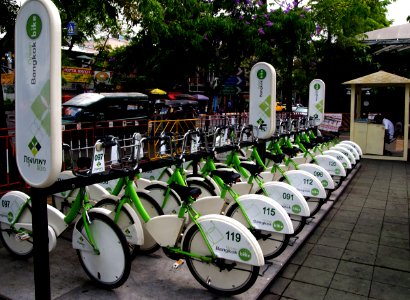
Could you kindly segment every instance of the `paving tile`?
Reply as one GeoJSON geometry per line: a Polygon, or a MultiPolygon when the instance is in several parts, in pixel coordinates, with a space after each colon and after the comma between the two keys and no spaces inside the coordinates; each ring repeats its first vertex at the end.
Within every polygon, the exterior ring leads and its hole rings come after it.
{"type": "Polygon", "coordinates": [[[304,267],[309,267],[318,269],[331,272],[335,272],[336,269],[339,262],[339,260],[322,256],[314,255],[310,254],[307,258],[303,264],[304,267]]]}
{"type": "Polygon", "coordinates": [[[366,296],[368,295],[370,288],[371,282],[372,281],[363,279],[355,278],[345,275],[339,274],[335,274],[335,275],[330,286],[330,287],[334,289],[346,291],[355,294],[366,296]]]}
{"type": "Polygon", "coordinates": [[[268,293],[266,294],[265,294],[259,299],[264,300],[276,300],[283,299],[280,295],[270,294],[272,293],[268,293]]]}
{"type": "Polygon", "coordinates": [[[352,205],[348,203],[345,203],[341,204],[340,208],[344,210],[353,211],[361,212],[360,211],[362,210],[362,206],[358,206],[352,205]]]}
{"type": "Polygon", "coordinates": [[[399,248],[410,249],[410,246],[409,239],[401,239],[388,236],[384,235],[382,235],[380,239],[380,244],[382,245],[394,247],[399,248]]]}
{"type": "Polygon", "coordinates": [[[409,214],[407,210],[402,210],[402,211],[394,209],[386,209],[385,212],[385,216],[395,217],[399,217],[404,218],[408,217],[409,214]]]}
{"type": "Polygon", "coordinates": [[[349,240],[347,239],[340,238],[334,237],[329,237],[325,236],[321,235],[323,236],[317,241],[317,244],[326,245],[326,246],[335,247],[343,249],[345,248],[349,240]]]}
{"type": "Polygon", "coordinates": [[[291,263],[287,265],[285,269],[281,275],[282,277],[290,279],[293,279],[296,273],[300,267],[299,265],[293,264],[291,263]]]}
{"type": "Polygon", "coordinates": [[[358,295],[343,291],[333,289],[329,289],[325,297],[325,300],[366,300],[369,299],[365,296],[358,295]]]}
{"type": "Polygon", "coordinates": [[[370,294],[369,296],[377,299],[386,300],[406,300],[410,299],[410,288],[408,288],[397,286],[381,283],[373,281],[371,287],[370,294]]]}
{"type": "Polygon", "coordinates": [[[387,235],[389,232],[390,236],[397,237],[404,237],[409,236],[409,226],[408,224],[392,223],[388,222],[384,222],[383,224],[383,228],[382,232],[386,233],[387,235]]]}
{"type": "Polygon", "coordinates": [[[410,272],[406,272],[385,268],[377,267],[377,265],[374,269],[373,280],[379,282],[407,288],[410,288],[410,272]]]}
{"type": "Polygon", "coordinates": [[[399,248],[380,245],[378,251],[378,256],[388,256],[396,258],[400,258],[408,260],[410,260],[410,250],[406,249],[399,248]]]}
{"type": "Polygon", "coordinates": [[[348,231],[352,231],[355,225],[355,223],[349,223],[336,221],[332,220],[327,227],[328,228],[334,228],[348,231]]]}
{"type": "Polygon", "coordinates": [[[347,244],[346,249],[350,250],[372,254],[377,254],[378,245],[373,243],[368,243],[357,241],[352,240],[347,244]]]}
{"type": "Polygon", "coordinates": [[[320,286],[327,287],[329,286],[334,274],[333,272],[330,272],[312,268],[302,266],[298,271],[294,279],[295,280],[320,286]]]}
{"type": "Polygon", "coordinates": [[[291,281],[290,279],[279,277],[280,278],[276,278],[272,286],[270,287],[269,292],[276,294],[281,295],[290,283],[291,281]]]}
{"type": "Polygon", "coordinates": [[[342,260],[366,264],[370,264],[370,265],[374,264],[374,263],[376,259],[376,255],[364,252],[360,252],[347,249],[346,249],[343,254],[342,256],[342,260]]]}
{"type": "Polygon", "coordinates": [[[341,248],[334,247],[323,245],[317,244],[311,251],[310,253],[315,255],[322,256],[339,259],[342,257],[344,250],[341,248]]]}
{"type": "Polygon", "coordinates": [[[348,199],[347,197],[343,203],[343,205],[349,205],[354,206],[363,207],[366,200],[366,197],[353,197],[349,196],[348,199]]]}
{"type": "Polygon", "coordinates": [[[305,299],[313,300],[317,300],[324,299],[325,296],[327,291],[327,288],[314,285],[296,281],[292,281],[288,287],[285,291],[283,295],[290,298],[294,299],[307,300],[305,299]]]}
{"type": "Polygon", "coordinates": [[[403,217],[399,217],[385,216],[383,221],[387,223],[399,224],[404,225],[408,225],[409,223],[409,218],[403,217]]]}
{"type": "Polygon", "coordinates": [[[336,272],[337,273],[350,276],[352,277],[370,280],[372,279],[373,270],[373,266],[358,263],[346,261],[341,260],[339,264],[337,269],[336,272]]]}
{"type": "Polygon", "coordinates": [[[380,227],[376,227],[367,225],[363,225],[359,224],[361,225],[356,225],[354,228],[353,233],[364,233],[374,235],[380,235],[381,233],[381,229],[380,227]]]}
{"type": "Polygon", "coordinates": [[[400,258],[393,257],[384,255],[385,256],[378,256],[374,262],[375,266],[379,266],[389,268],[405,271],[410,272],[410,262],[408,259],[400,258]]]}
{"type": "Polygon", "coordinates": [[[369,243],[377,244],[379,241],[379,235],[375,235],[363,233],[357,232],[353,232],[351,235],[350,240],[358,241],[362,242],[369,243]]]}
{"type": "Polygon", "coordinates": [[[351,232],[350,231],[334,228],[328,228],[330,227],[326,228],[322,235],[322,237],[334,237],[344,239],[349,239],[351,234],[351,232]]]}
{"type": "Polygon", "coordinates": [[[366,214],[366,213],[371,215],[371,216],[375,217],[375,218],[384,216],[384,209],[378,209],[367,207],[363,207],[361,214],[366,214]]]}
{"type": "MultiPolygon", "coordinates": [[[[370,200],[372,201],[367,200],[364,205],[365,208],[383,209],[384,209],[386,205],[386,201],[382,201],[370,200]]],[[[387,197],[386,198],[387,200],[387,197]]]]}
{"type": "Polygon", "coordinates": [[[387,198],[388,203],[391,202],[391,203],[408,204],[408,200],[407,195],[403,197],[396,197],[389,194],[387,198]]]}

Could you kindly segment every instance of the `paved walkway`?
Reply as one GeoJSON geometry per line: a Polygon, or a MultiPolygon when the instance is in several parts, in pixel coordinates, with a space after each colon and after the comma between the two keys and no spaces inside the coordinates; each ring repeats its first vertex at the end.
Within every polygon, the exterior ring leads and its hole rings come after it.
{"type": "Polygon", "coordinates": [[[262,299],[350,299],[386,299],[391,300],[410,299],[410,258],[409,233],[410,167],[410,163],[385,161],[363,160],[361,168],[344,192],[306,243],[291,260],[280,276],[274,282],[262,299]]]}

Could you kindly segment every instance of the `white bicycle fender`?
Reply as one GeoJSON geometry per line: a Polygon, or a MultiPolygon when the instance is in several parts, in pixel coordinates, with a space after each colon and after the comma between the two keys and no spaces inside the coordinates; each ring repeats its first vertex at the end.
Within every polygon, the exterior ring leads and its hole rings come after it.
{"type": "Polygon", "coordinates": [[[339,142],[342,143],[346,143],[352,145],[358,152],[361,157],[363,154],[361,147],[356,143],[352,141],[348,140],[344,140],[344,141],[339,142]]]}
{"type": "Polygon", "coordinates": [[[354,156],[349,150],[344,147],[336,145],[337,146],[331,147],[330,151],[331,150],[334,150],[339,151],[345,155],[346,156],[347,156],[352,166],[353,167],[356,163],[355,157],[354,156]]]}
{"type": "Polygon", "coordinates": [[[225,201],[219,196],[209,196],[205,197],[202,197],[193,202],[191,206],[196,211],[201,215],[214,214],[220,214],[222,211],[224,204],[225,201]]]}
{"type": "Polygon", "coordinates": [[[326,192],[323,186],[319,180],[314,176],[306,171],[300,170],[291,170],[284,173],[289,180],[291,185],[297,188],[302,194],[304,197],[327,198],[326,192]]]}
{"type": "MultiPolygon", "coordinates": [[[[18,191],[11,191],[1,196],[0,213],[0,222],[7,224],[10,224],[15,221],[15,219],[19,212],[21,208],[25,203],[29,197],[28,195],[22,192],[18,191]]],[[[24,222],[31,222],[31,218],[30,220],[24,220],[24,222]]]]}
{"type": "Polygon", "coordinates": [[[316,155],[315,159],[318,165],[322,167],[332,176],[340,176],[344,177],[346,176],[346,172],[344,167],[342,163],[334,157],[329,155],[316,155]]]}
{"type": "MultiPolygon", "coordinates": [[[[212,214],[210,215],[202,216],[196,220],[200,225],[212,249],[217,256],[217,257],[235,261],[250,265],[261,266],[265,264],[262,250],[256,239],[246,227],[239,222],[231,218],[222,215],[212,214]]],[[[193,222],[185,231],[186,233],[190,227],[195,225],[193,222]]]]}
{"type": "Polygon", "coordinates": [[[313,175],[318,179],[319,179],[325,189],[333,189],[335,188],[333,179],[332,178],[330,174],[322,167],[318,165],[309,163],[305,163],[307,164],[303,164],[299,165],[299,169],[302,170],[306,171],[313,175]]]}
{"type": "Polygon", "coordinates": [[[337,150],[327,150],[322,153],[328,155],[329,155],[339,160],[342,164],[345,169],[352,169],[352,166],[348,157],[341,152],[337,150]]]}
{"type": "Polygon", "coordinates": [[[282,233],[283,234],[293,234],[294,231],[291,219],[286,211],[279,203],[275,201],[271,198],[264,195],[251,194],[249,195],[245,195],[238,197],[237,201],[241,203],[251,223],[254,228],[266,231],[282,233]]]}
{"type": "MultiPolygon", "coordinates": [[[[144,243],[144,235],[142,225],[140,220],[137,214],[133,208],[127,203],[126,202],[123,206],[123,207],[131,217],[134,221],[135,223],[121,229],[128,242],[131,244],[138,245],[143,245],[144,243]]],[[[114,211],[110,213],[110,217],[114,220],[115,215],[114,211]]]]}
{"type": "Polygon", "coordinates": [[[339,143],[337,146],[346,148],[348,150],[352,153],[356,161],[356,162],[360,161],[360,156],[358,152],[352,145],[345,143],[339,143]]]}
{"type": "Polygon", "coordinates": [[[180,233],[184,220],[183,218],[179,218],[178,215],[161,215],[152,218],[145,224],[145,228],[153,238],[161,247],[174,246],[180,233]]]}
{"type": "Polygon", "coordinates": [[[263,183],[263,187],[267,193],[269,197],[280,204],[285,210],[288,214],[301,215],[299,216],[310,217],[310,210],[307,202],[301,192],[300,192],[294,187],[284,182],[275,181],[271,182],[263,183]]]}

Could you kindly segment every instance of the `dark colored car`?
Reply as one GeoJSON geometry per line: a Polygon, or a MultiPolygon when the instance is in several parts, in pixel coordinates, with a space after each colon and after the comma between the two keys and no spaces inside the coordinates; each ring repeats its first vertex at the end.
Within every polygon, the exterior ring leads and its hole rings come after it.
{"type": "Polygon", "coordinates": [[[173,120],[182,119],[188,119],[197,118],[199,114],[198,113],[198,102],[194,100],[157,100],[155,104],[155,108],[159,116],[163,119],[173,120]]]}
{"type": "Polygon", "coordinates": [[[133,92],[131,93],[84,93],[76,96],[62,104],[63,108],[62,118],[64,123],[83,122],[90,122],[121,119],[132,119],[145,120],[149,118],[152,112],[150,108],[150,103],[147,95],[140,93],[133,92]]]}

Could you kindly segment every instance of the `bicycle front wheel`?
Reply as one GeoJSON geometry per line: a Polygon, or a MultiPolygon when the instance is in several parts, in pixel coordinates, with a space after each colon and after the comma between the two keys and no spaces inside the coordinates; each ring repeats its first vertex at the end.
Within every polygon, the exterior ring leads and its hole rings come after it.
{"type": "MultiPolygon", "coordinates": [[[[135,220],[134,220],[131,214],[127,212],[127,210],[123,208],[120,212],[118,220],[117,220],[116,224],[122,231],[124,235],[128,227],[139,221],[135,220]]],[[[105,208],[111,211],[116,212],[118,208],[118,202],[112,199],[108,198],[100,200],[96,203],[95,207],[100,207],[105,208]]],[[[130,252],[130,259],[133,260],[137,255],[139,251],[140,246],[130,243],[128,243],[128,247],[130,252]]]]}
{"type": "MultiPolygon", "coordinates": [[[[11,255],[17,258],[22,259],[27,259],[33,255],[33,242],[32,233],[23,231],[18,233],[18,230],[13,228],[8,224],[0,222],[0,238],[1,242],[11,255]]],[[[22,214],[17,222],[24,223],[32,223],[32,215],[31,210],[28,205],[22,214]]]]}
{"type": "MultiPolygon", "coordinates": [[[[276,232],[259,231],[255,236],[262,250],[265,260],[268,260],[278,256],[285,250],[288,244],[290,239],[290,235],[283,234],[276,232]]],[[[238,221],[242,224],[247,227],[249,226],[238,204],[234,203],[227,211],[226,215],[238,221]]]]}
{"type": "MultiPolygon", "coordinates": [[[[221,260],[226,264],[234,266],[231,268],[223,268],[215,263],[206,263],[192,257],[187,256],[186,259],[187,265],[194,278],[204,287],[214,293],[226,296],[239,294],[245,292],[254,285],[259,273],[259,266],[254,266],[226,260],[221,260]]],[[[186,233],[184,240],[183,247],[184,251],[200,255],[207,256],[211,255],[197,226],[192,226],[186,233]]]]}
{"type": "MultiPolygon", "coordinates": [[[[103,214],[95,212],[88,212],[90,222],[89,227],[91,236],[92,236],[100,253],[98,255],[93,251],[77,250],[78,257],[84,270],[91,280],[99,286],[106,289],[111,289],[119,287],[128,279],[130,272],[131,264],[127,241],[120,229],[109,217],[103,214]]],[[[75,226],[85,237],[87,236],[82,217],[75,226]]]]}

